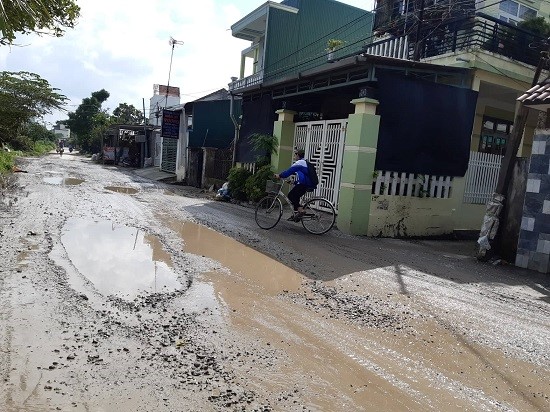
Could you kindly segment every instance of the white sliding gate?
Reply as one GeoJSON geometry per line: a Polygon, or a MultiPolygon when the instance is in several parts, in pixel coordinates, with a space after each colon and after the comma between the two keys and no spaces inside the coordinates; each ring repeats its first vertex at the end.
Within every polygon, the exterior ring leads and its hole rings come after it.
{"type": "Polygon", "coordinates": [[[338,120],[306,122],[296,123],[295,130],[294,147],[298,149],[304,149],[306,159],[315,164],[319,178],[319,184],[314,194],[325,198],[331,201],[337,209],[344,148],[347,123],[347,119],[338,120]]]}

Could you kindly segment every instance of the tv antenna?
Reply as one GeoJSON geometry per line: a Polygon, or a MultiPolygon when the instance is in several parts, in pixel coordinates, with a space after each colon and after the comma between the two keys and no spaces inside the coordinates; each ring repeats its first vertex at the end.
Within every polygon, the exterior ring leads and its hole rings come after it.
{"type": "Polygon", "coordinates": [[[165,108],[167,105],[167,101],[169,90],[172,63],[175,45],[183,45],[184,43],[185,42],[176,40],[172,37],[170,37],[169,43],[172,47],[171,52],[171,57],[170,62],[168,79],[166,92],[165,101],[165,108]]]}

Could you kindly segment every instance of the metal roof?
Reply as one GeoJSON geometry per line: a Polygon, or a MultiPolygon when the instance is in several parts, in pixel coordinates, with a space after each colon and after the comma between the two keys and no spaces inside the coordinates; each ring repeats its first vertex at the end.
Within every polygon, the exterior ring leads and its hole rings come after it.
{"type": "Polygon", "coordinates": [[[550,108],[550,79],[546,78],[544,81],[540,82],[526,91],[523,95],[522,95],[516,100],[522,102],[526,106],[531,107],[535,109],[545,111],[550,108]]]}

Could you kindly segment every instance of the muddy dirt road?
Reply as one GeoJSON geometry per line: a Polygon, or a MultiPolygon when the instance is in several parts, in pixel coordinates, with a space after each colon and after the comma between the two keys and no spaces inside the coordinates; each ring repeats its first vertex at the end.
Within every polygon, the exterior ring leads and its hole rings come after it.
{"type": "Polygon", "coordinates": [[[145,180],[129,170],[94,164],[79,155],[21,160],[20,167],[29,173],[17,175],[17,191],[4,193],[0,210],[0,334],[0,411],[496,411],[550,411],[550,278],[510,267],[476,263],[471,242],[382,240],[347,236],[335,230],[322,237],[309,236],[301,226],[287,221],[268,233],[255,226],[251,208],[202,199],[192,190],[145,180]]]}

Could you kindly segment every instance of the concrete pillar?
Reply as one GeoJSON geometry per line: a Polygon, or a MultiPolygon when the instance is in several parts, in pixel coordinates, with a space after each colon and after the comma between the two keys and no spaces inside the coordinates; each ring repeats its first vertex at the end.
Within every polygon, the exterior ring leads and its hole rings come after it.
{"type": "Polygon", "coordinates": [[[297,113],[290,110],[283,109],[275,111],[278,115],[278,120],[274,122],[274,130],[273,135],[278,139],[278,148],[276,153],[271,155],[271,164],[275,172],[279,172],[288,168],[292,164],[293,152],[294,148],[293,148],[295,129],[294,117],[297,113]]]}
{"type": "Polygon", "coordinates": [[[337,226],[342,232],[357,235],[366,235],[368,231],[370,208],[371,204],[373,173],[375,169],[375,163],[380,120],[380,116],[376,115],[377,100],[366,98],[359,98],[351,101],[355,106],[355,113],[349,116],[346,137],[338,209],[337,226]]]}

